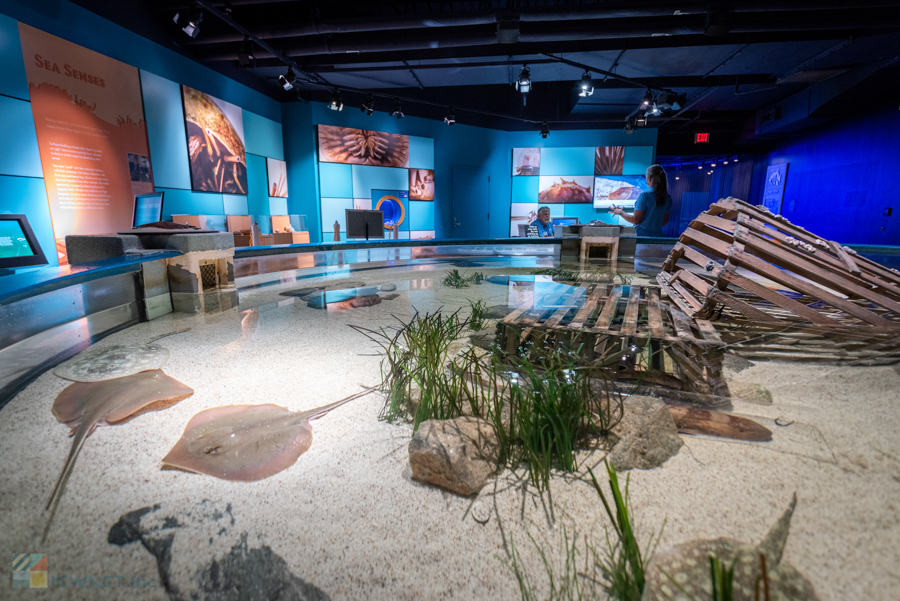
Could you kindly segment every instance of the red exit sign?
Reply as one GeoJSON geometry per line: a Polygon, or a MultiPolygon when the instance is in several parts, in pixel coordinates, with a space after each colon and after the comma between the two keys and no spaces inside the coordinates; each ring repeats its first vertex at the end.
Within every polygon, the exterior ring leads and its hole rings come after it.
{"type": "Polygon", "coordinates": [[[695,133],[695,136],[694,143],[708,143],[709,141],[709,133],[695,133]]]}

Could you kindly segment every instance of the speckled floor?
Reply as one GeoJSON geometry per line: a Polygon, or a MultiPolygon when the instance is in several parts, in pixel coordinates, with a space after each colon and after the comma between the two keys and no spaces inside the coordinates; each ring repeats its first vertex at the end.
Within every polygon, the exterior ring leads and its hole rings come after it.
{"type": "MultiPolygon", "coordinates": [[[[301,271],[243,281],[240,308],[218,314],[195,316],[172,314],[113,335],[99,345],[138,342],[162,333],[190,326],[190,332],[159,341],[172,352],[164,372],[196,389],[194,395],[164,411],[144,414],[123,425],[99,428],[88,440],[78,460],[46,544],[37,543],[46,516],[43,510],[70,446],[66,428],[51,415],[51,403],[68,382],[47,372],[0,411],[0,544],[7,553],[48,553],[53,593],[11,589],[10,563],[0,563],[0,598],[167,599],[154,558],[139,542],[121,546],[108,543],[110,528],[128,511],[160,505],[141,522],[161,539],[171,536],[170,588],[174,598],[190,598],[197,585],[197,571],[225,555],[245,537],[248,549],[268,548],[283,559],[292,574],[332,599],[519,599],[517,582],[502,562],[512,541],[539,584],[542,564],[527,534],[550,549],[557,548],[563,525],[600,543],[606,523],[596,492],[578,478],[555,476],[549,493],[540,495],[525,484],[525,472],[503,472],[473,500],[411,481],[406,450],[412,428],[377,421],[383,398],[373,394],[341,407],[314,423],[314,443],[294,466],[266,480],[243,484],[161,468],[161,460],[195,412],[225,404],[275,403],[299,411],[341,399],[379,380],[379,359],[373,346],[347,325],[388,326],[396,315],[467,307],[469,299],[484,298],[489,305],[510,303],[510,286],[491,283],[455,291],[439,284],[447,264],[427,265],[369,265],[370,270],[297,279],[301,271]],[[374,306],[342,311],[321,311],[284,292],[341,279],[369,284],[395,283],[397,297],[374,306]],[[470,512],[477,501],[491,510],[487,524],[477,523],[470,512]],[[106,577],[107,588],[73,584],[71,579],[106,577]]],[[[757,543],[797,493],[799,499],[784,557],[812,581],[823,601],[900,599],[900,374],[895,368],[806,366],[769,362],[728,374],[734,383],[760,383],[773,394],[771,406],[735,400],[734,412],[755,417],[776,431],[773,443],[740,443],[686,435],[683,450],[659,469],[631,473],[631,501],[640,540],[666,523],[661,545],[721,536],[757,543]]],[[[513,259],[458,266],[492,275],[524,272],[527,261],[513,259]]],[[[600,463],[604,454],[599,451],[579,455],[582,470],[600,463]]]]}

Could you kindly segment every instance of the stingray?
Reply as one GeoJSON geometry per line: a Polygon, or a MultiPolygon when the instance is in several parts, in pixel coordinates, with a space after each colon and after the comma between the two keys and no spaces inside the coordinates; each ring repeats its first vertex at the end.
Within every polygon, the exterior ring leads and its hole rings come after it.
{"type": "Polygon", "coordinates": [[[159,369],[166,363],[170,355],[169,350],[156,344],[155,341],[168,336],[188,331],[190,328],[154,337],[142,344],[116,345],[101,347],[91,347],[80,353],[70,360],[56,367],[53,373],[59,377],[78,382],[95,382],[122,377],[149,370],[159,369]]]}
{"type": "Polygon", "coordinates": [[[641,601],[663,601],[689,599],[685,592],[698,599],[709,598],[711,587],[709,556],[714,554],[726,568],[735,565],[733,587],[734,599],[749,600],[760,597],[754,594],[757,587],[764,588],[771,593],[771,599],[799,601],[819,601],[813,585],[799,572],[782,558],[796,502],[795,493],[789,506],[759,545],[752,547],[747,543],[727,538],[720,538],[712,540],[694,540],[656,551],[646,571],[647,577],[641,601]]]}
{"type": "Polygon", "coordinates": [[[71,432],[74,436],[69,454],[47,506],[50,512],[42,537],[42,542],[46,536],[76,459],[86,439],[98,425],[116,425],[142,413],[167,407],[193,394],[194,390],[157,369],[124,377],[95,382],[77,382],[66,387],[55,399],[52,410],[58,420],[72,428],[71,432]]]}
{"type": "Polygon", "coordinates": [[[207,409],[195,415],[188,423],[182,436],[162,461],[164,465],[195,473],[204,474],[231,481],[257,481],[281,472],[291,466],[310,447],[312,440],[311,420],[319,418],[339,406],[374,391],[378,387],[372,387],[328,405],[297,413],[273,404],[224,406],[207,409]]]}

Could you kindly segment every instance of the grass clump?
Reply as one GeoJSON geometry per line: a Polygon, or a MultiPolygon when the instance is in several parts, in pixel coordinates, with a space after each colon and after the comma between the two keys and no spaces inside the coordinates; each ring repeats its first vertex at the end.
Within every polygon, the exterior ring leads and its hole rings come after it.
{"type": "Polygon", "coordinates": [[[461,273],[456,269],[447,271],[445,277],[442,281],[443,285],[459,289],[468,287],[472,284],[481,285],[485,278],[484,274],[480,272],[475,272],[471,274],[461,273]]]}
{"type": "Polygon", "coordinates": [[[487,305],[485,300],[481,299],[476,301],[469,300],[470,314],[468,323],[471,330],[476,331],[482,330],[486,324],[486,319],[487,305]]]}
{"type": "Polygon", "coordinates": [[[577,283],[582,280],[580,273],[560,266],[561,267],[545,268],[535,269],[531,271],[531,275],[538,275],[551,276],[553,280],[577,283]]]}

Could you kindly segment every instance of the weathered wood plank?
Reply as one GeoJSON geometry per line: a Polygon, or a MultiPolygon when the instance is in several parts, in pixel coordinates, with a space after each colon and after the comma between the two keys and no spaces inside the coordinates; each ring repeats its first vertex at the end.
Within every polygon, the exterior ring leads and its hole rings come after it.
{"type": "Polygon", "coordinates": [[[660,306],[660,300],[659,289],[654,287],[647,288],[648,306],[648,322],[650,329],[651,335],[658,338],[664,338],[666,335],[663,324],[660,306]]]}
{"type": "Polygon", "coordinates": [[[599,316],[592,329],[605,331],[609,329],[611,321],[616,313],[618,302],[622,294],[622,287],[616,286],[607,298],[599,316]]]}
{"type": "Polygon", "coordinates": [[[626,308],[622,328],[622,334],[628,336],[632,336],[636,334],[637,330],[638,313],[641,294],[641,288],[638,286],[631,286],[629,297],[626,308]]]}

